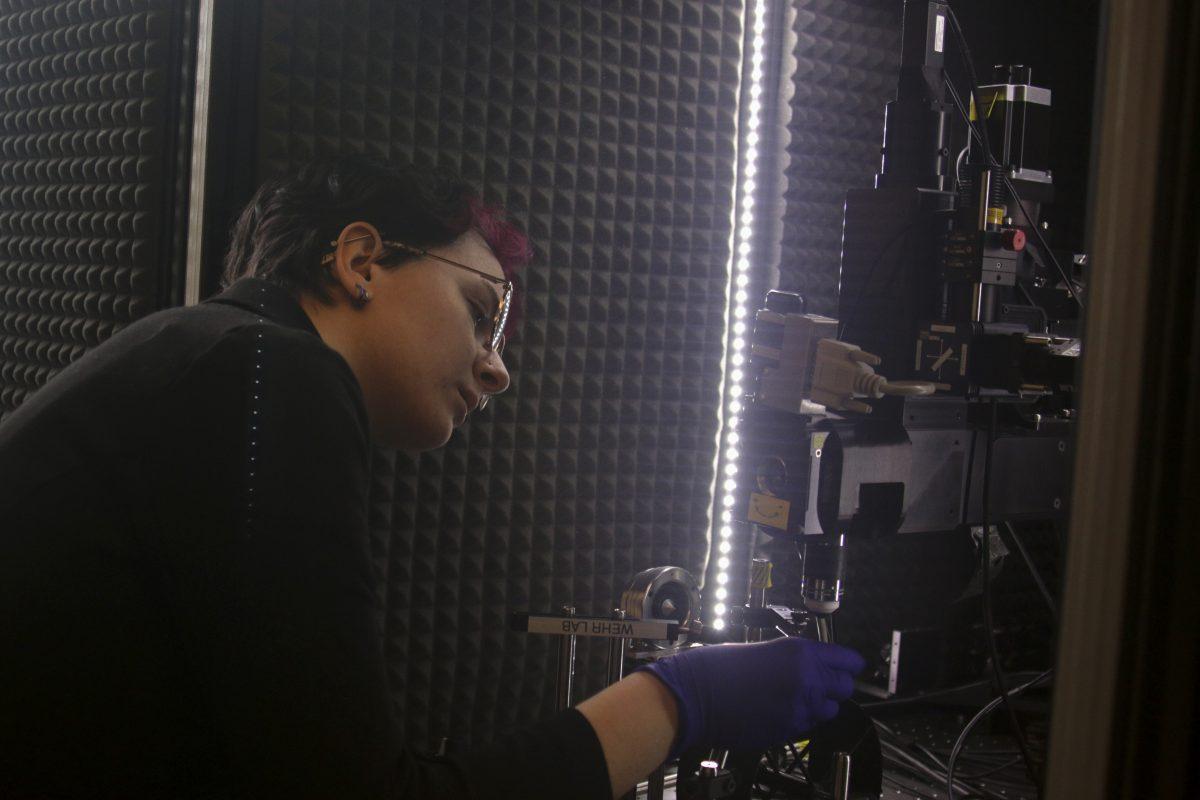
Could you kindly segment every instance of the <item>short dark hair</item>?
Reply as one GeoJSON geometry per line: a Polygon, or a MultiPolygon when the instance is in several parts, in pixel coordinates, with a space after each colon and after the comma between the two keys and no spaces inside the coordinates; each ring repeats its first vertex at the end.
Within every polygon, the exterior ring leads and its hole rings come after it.
{"type": "MultiPolygon", "coordinates": [[[[361,220],[375,224],[383,237],[421,248],[448,245],[469,231],[477,230],[494,253],[510,281],[532,255],[527,237],[508,219],[500,208],[484,203],[467,183],[447,173],[355,155],[308,163],[293,174],[267,181],[259,188],[234,225],[231,244],[225,258],[223,278],[226,286],[243,277],[259,277],[297,294],[308,293],[328,303],[333,280],[320,261],[346,225],[361,220]]],[[[398,265],[413,257],[399,252],[380,262],[386,266],[398,265]]]]}

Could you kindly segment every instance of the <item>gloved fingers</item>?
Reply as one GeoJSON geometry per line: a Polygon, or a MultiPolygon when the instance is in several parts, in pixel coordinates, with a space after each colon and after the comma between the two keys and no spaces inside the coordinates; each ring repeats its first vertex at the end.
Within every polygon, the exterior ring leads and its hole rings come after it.
{"type": "Polygon", "coordinates": [[[827,696],[834,700],[841,701],[849,699],[853,693],[854,689],[854,682],[850,673],[842,671],[831,670],[828,675],[826,689],[827,696]]]}
{"type": "Polygon", "coordinates": [[[831,699],[824,699],[821,703],[814,711],[814,715],[817,721],[824,722],[829,720],[837,716],[839,710],[839,706],[837,702],[831,699]]]}
{"type": "Polygon", "coordinates": [[[822,708],[829,699],[826,694],[825,687],[821,684],[822,682],[814,681],[811,685],[807,686],[804,693],[803,702],[803,714],[811,719],[819,719],[819,715],[822,708]]]}
{"type": "Polygon", "coordinates": [[[832,669],[845,671],[855,675],[865,668],[865,660],[855,651],[839,645],[818,643],[819,646],[814,648],[818,658],[824,665],[832,669]]]}

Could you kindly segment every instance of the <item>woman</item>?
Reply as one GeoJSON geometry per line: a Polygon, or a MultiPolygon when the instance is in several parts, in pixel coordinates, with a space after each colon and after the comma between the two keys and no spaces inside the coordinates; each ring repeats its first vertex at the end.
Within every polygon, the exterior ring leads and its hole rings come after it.
{"type": "Polygon", "coordinates": [[[700,744],[756,748],[786,739],[835,713],[862,662],[849,650],[793,639],[759,645],[710,647],[666,659],[538,726],[459,760],[425,757],[402,748],[390,717],[378,598],[369,561],[367,502],[370,441],[415,451],[441,446],[468,415],[510,384],[501,353],[514,299],[512,274],[529,256],[525,237],[460,183],[411,169],[350,157],[264,185],[238,220],[226,265],[227,291],[200,306],[163,311],[133,324],[56,377],[0,426],[0,652],[0,797],[609,797],[621,795],[673,751],[700,744]]]}

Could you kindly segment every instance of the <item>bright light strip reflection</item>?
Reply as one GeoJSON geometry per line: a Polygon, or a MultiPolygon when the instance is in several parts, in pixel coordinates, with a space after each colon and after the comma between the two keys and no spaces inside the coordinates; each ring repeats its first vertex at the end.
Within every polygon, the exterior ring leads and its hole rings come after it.
{"type": "Polygon", "coordinates": [[[739,223],[734,249],[736,271],[731,276],[730,289],[734,290],[732,316],[736,322],[727,334],[727,364],[731,368],[724,377],[723,387],[726,412],[722,434],[725,464],[723,472],[719,549],[711,623],[715,630],[724,630],[730,568],[736,566],[731,556],[733,531],[731,510],[738,490],[737,414],[741,412],[743,366],[746,360],[748,307],[753,234],[755,217],[753,195],[757,188],[759,130],[762,105],[765,52],[766,0],[753,0],[748,5],[752,12],[750,56],[745,63],[751,68],[744,127],[740,133],[739,149],[743,154],[738,199],[741,207],[735,212],[739,223]]]}

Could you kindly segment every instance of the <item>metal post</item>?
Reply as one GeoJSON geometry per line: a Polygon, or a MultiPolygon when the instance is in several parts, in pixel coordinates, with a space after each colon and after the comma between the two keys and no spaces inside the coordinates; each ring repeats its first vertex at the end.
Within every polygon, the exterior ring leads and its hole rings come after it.
{"type": "MultiPolygon", "coordinates": [[[[576,636],[572,634],[561,636],[559,656],[557,686],[557,709],[561,711],[571,707],[571,699],[575,667],[576,649],[576,636]]],[[[576,613],[575,607],[564,605],[561,610],[566,616],[573,617],[576,613]]]]}
{"type": "MultiPolygon", "coordinates": [[[[607,671],[607,680],[608,686],[618,682],[623,678],[624,660],[624,653],[627,639],[623,638],[611,639],[609,645],[607,671]]],[[[613,618],[617,620],[625,620],[627,611],[618,608],[613,610],[613,618]]]]}
{"type": "MultiPolygon", "coordinates": [[[[978,225],[979,231],[984,232],[988,227],[988,217],[992,180],[992,170],[986,167],[979,172],[979,212],[978,225]]],[[[970,315],[970,321],[979,322],[983,320],[984,296],[982,281],[973,283],[972,288],[970,315]]]]}
{"type": "Polygon", "coordinates": [[[825,643],[831,643],[833,642],[831,621],[829,615],[817,614],[812,616],[816,624],[818,641],[825,643]]]}
{"type": "MultiPolygon", "coordinates": [[[[767,589],[772,585],[771,580],[772,561],[765,558],[753,558],[752,562],[751,575],[751,584],[749,596],[749,608],[760,609],[765,607],[767,589]]],[[[747,629],[747,641],[761,641],[763,637],[761,629],[752,630],[747,629]]]]}
{"type": "Polygon", "coordinates": [[[849,800],[851,760],[850,755],[844,752],[836,752],[835,757],[835,770],[833,800],[849,800]]]}
{"type": "Polygon", "coordinates": [[[194,305],[200,302],[202,270],[203,219],[205,202],[210,96],[213,58],[215,0],[201,0],[199,6],[195,84],[193,111],[192,155],[190,176],[184,295],[184,305],[194,305]]]}
{"type": "Polygon", "coordinates": [[[647,800],[664,800],[665,788],[665,765],[660,765],[649,775],[648,779],[647,800]]]}

